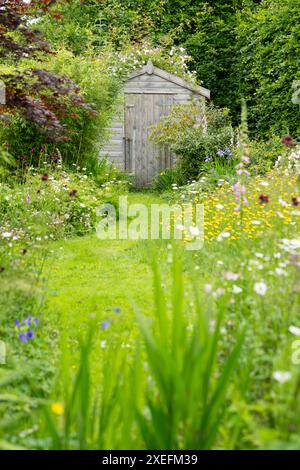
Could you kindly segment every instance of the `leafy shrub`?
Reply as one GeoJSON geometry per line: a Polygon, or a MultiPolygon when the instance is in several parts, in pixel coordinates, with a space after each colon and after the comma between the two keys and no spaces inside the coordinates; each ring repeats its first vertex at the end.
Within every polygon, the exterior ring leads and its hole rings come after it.
{"type": "Polygon", "coordinates": [[[233,138],[233,132],[230,121],[229,113],[227,109],[219,109],[210,104],[206,109],[202,106],[196,103],[178,105],[173,107],[170,115],[163,117],[158,125],[154,126],[151,137],[157,144],[162,146],[169,145],[172,152],[174,152],[178,157],[176,164],[177,169],[185,180],[197,178],[208,162],[217,161],[225,162],[229,160],[233,157],[233,153],[230,148],[233,138]]]}
{"type": "Polygon", "coordinates": [[[167,71],[175,74],[195,84],[195,74],[191,71],[189,69],[188,65],[191,60],[191,58],[183,47],[172,46],[172,47],[153,46],[150,42],[146,40],[140,44],[125,44],[120,51],[110,51],[109,54],[111,62],[111,72],[119,77],[125,79],[130,72],[141,67],[147,63],[150,58],[154,65],[167,71]]]}
{"type": "Polygon", "coordinates": [[[282,154],[285,150],[283,146],[279,137],[274,136],[266,141],[251,141],[249,144],[250,160],[250,164],[249,169],[253,175],[263,175],[268,173],[274,166],[278,156],[282,154]]]}
{"type": "Polygon", "coordinates": [[[107,187],[108,182],[118,182],[118,184],[123,183],[123,189],[126,185],[130,186],[132,184],[130,174],[122,172],[117,168],[106,158],[103,158],[98,161],[95,161],[94,167],[90,168],[92,174],[94,179],[98,186],[107,187]]]}
{"type": "MultiPolygon", "coordinates": [[[[175,4],[163,1],[159,2],[152,0],[142,0],[138,2],[131,0],[90,0],[83,2],[79,0],[74,0],[67,4],[62,2],[57,7],[59,18],[48,15],[44,20],[42,26],[49,41],[55,44],[64,44],[75,53],[83,53],[91,44],[97,52],[108,43],[112,44],[115,49],[121,50],[126,44],[142,44],[147,39],[154,45],[182,44],[189,33],[198,24],[201,17],[199,6],[192,0],[177,0],[175,4]]],[[[200,2],[205,4],[204,0],[200,2]]]]}
{"type": "Polygon", "coordinates": [[[12,116],[17,115],[22,117],[24,121],[34,127],[36,131],[43,134],[50,142],[67,140],[69,131],[61,121],[62,117],[68,118],[72,117],[72,111],[80,110],[86,114],[93,114],[93,109],[84,99],[78,86],[67,77],[41,68],[41,64],[51,52],[50,45],[46,43],[39,30],[31,27],[30,18],[49,10],[55,0],[41,2],[45,6],[41,9],[38,1],[24,2],[1,1],[0,32],[1,45],[0,50],[0,55],[4,62],[0,68],[0,79],[5,83],[5,102],[1,107],[0,121],[8,127],[12,116]],[[20,62],[25,58],[35,59],[32,64],[26,67],[20,62]]]}
{"type": "MultiPolygon", "coordinates": [[[[61,119],[62,124],[69,130],[68,139],[57,142],[51,142],[41,133],[37,132],[36,126],[29,123],[20,115],[14,116],[11,124],[2,126],[0,133],[0,143],[5,144],[18,163],[37,164],[41,151],[50,156],[54,160],[58,158],[58,153],[62,156],[64,164],[70,166],[74,163],[93,168],[98,158],[100,145],[105,140],[108,124],[114,110],[115,98],[119,88],[119,83],[117,79],[111,76],[106,59],[102,57],[96,57],[88,53],[84,56],[77,57],[67,51],[62,49],[43,62],[43,66],[46,70],[68,76],[78,84],[84,97],[93,104],[96,114],[91,115],[84,110],[74,106],[70,114],[61,119]]],[[[35,61],[22,61],[22,68],[34,67],[35,61]]]]}
{"type": "Polygon", "coordinates": [[[152,184],[153,188],[154,189],[160,191],[166,191],[170,190],[178,185],[183,185],[185,182],[184,177],[182,176],[180,171],[175,167],[173,168],[167,169],[159,173],[155,178],[152,184]]]}

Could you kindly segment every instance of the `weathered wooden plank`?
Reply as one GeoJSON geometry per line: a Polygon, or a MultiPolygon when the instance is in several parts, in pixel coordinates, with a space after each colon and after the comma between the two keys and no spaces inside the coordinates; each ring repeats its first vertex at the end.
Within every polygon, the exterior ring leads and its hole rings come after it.
{"type": "Polygon", "coordinates": [[[184,100],[189,101],[193,99],[194,95],[192,93],[186,92],[188,93],[179,93],[175,94],[174,99],[179,101],[183,101],[184,100]]]}
{"type": "Polygon", "coordinates": [[[156,92],[158,89],[158,91],[162,91],[166,93],[181,93],[185,90],[179,86],[178,85],[167,82],[136,82],[132,83],[128,82],[124,87],[125,93],[133,90],[150,91],[156,92]]]}
{"type": "Polygon", "coordinates": [[[118,123],[120,124],[115,124],[109,128],[109,131],[112,132],[117,132],[121,130],[122,129],[123,129],[124,124],[122,123],[118,123]]]}
{"type": "Polygon", "coordinates": [[[105,149],[102,149],[100,153],[102,155],[107,155],[111,158],[116,158],[118,157],[123,159],[123,152],[117,151],[105,151],[105,149]]]}
{"type": "Polygon", "coordinates": [[[105,153],[111,156],[114,155],[121,155],[119,156],[123,157],[123,151],[122,147],[118,148],[104,148],[102,151],[102,153],[105,153]]]}
{"type": "Polygon", "coordinates": [[[122,135],[124,133],[122,131],[122,134],[121,133],[117,136],[110,136],[109,140],[106,142],[105,146],[113,145],[114,146],[120,144],[121,146],[123,139],[122,135]]]}
{"type": "Polygon", "coordinates": [[[154,91],[152,90],[145,90],[137,88],[126,92],[127,95],[132,94],[132,95],[137,94],[141,94],[145,95],[148,94],[152,94],[154,93],[158,95],[160,94],[167,95],[172,95],[176,94],[174,90],[165,92],[163,89],[154,91]]]}
{"type": "Polygon", "coordinates": [[[114,146],[122,145],[123,139],[121,136],[121,135],[113,137],[111,136],[109,140],[105,145],[107,148],[107,146],[111,146],[116,147],[114,146]]]}

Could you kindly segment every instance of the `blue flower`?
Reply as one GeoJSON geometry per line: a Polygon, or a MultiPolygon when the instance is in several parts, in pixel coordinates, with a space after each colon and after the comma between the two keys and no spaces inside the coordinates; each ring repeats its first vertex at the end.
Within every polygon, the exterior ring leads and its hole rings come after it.
{"type": "Polygon", "coordinates": [[[19,340],[25,343],[27,342],[28,338],[27,339],[27,334],[25,333],[21,333],[19,336],[19,340]]]}
{"type": "Polygon", "coordinates": [[[226,158],[228,159],[232,157],[233,155],[232,150],[231,152],[230,148],[226,148],[225,151],[226,155],[227,154],[226,158]]]}
{"type": "Polygon", "coordinates": [[[28,331],[26,335],[29,340],[32,340],[34,338],[34,334],[33,330],[29,330],[31,331],[28,331]]]}
{"type": "Polygon", "coordinates": [[[205,159],[206,164],[207,163],[212,161],[212,158],[209,156],[208,155],[205,159]]]}
{"type": "Polygon", "coordinates": [[[37,317],[35,317],[34,320],[35,325],[38,326],[39,324],[39,318],[37,317]]]}
{"type": "Polygon", "coordinates": [[[119,307],[114,307],[113,309],[114,313],[121,313],[121,308],[119,307]]]}
{"type": "Polygon", "coordinates": [[[25,320],[23,320],[24,324],[28,325],[29,326],[31,324],[32,316],[30,315],[29,314],[25,320]]]}
{"type": "Polygon", "coordinates": [[[219,149],[218,151],[217,149],[216,155],[219,156],[224,156],[225,154],[225,152],[223,150],[219,149]]]}
{"type": "Polygon", "coordinates": [[[21,324],[19,319],[16,319],[14,322],[15,327],[19,328],[21,324]]]}
{"type": "Polygon", "coordinates": [[[103,322],[102,320],[101,327],[103,330],[104,330],[108,328],[109,328],[109,324],[108,321],[104,320],[103,322]]]}

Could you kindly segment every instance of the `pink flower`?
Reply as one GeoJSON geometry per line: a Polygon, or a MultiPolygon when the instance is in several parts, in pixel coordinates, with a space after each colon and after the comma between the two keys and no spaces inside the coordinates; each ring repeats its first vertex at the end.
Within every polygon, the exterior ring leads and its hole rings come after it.
{"type": "Polygon", "coordinates": [[[231,281],[235,281],[239,279],[240,277],[240,275],[236,273],[230,272],[225,272],[224,274],[224,278],[227,280],[231,281]]]}

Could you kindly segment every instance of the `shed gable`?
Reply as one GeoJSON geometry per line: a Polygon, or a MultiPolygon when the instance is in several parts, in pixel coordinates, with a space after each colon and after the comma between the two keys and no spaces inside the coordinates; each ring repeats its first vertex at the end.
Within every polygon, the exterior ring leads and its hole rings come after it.
{"type": "Polygon", "coordinates": [[[125,93],[144,93],[167,94],[182,94],[182,93],[190,95],[192,92],[186,88],[179,85],[155,74],[147,75],[149,74],[144,74],[133,78],[129,80],[125,83],[124,90],[125,93]]]}
{"type": "MultiPolygon", "coordinates": [[[[142,83],[146,83],[161,82],[165,86],[169,85],[170,86],[174,85],[182,89],[187,90],[191,92],[195,95],[199,95],[205,97],[206,99],[210,99],[210,90],[203,87],[191,83],[175,75],[158,68],[154,66],[150,60],[149,60],[146,66],[133,72],[125,83],[125,91],[128,86],[133,87],[131,83],[134,82],[135,84],[142,83]]],[[[143,87],[146,88],[146,85],[143,87]]]]}

